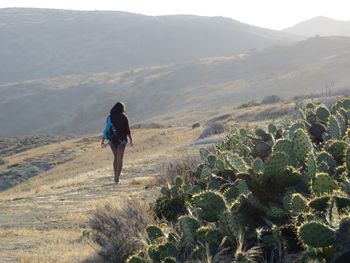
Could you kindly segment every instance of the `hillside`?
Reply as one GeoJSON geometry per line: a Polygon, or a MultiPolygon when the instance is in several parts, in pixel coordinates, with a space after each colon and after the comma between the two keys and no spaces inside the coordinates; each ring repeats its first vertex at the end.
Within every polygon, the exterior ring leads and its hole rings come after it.
{"type": "Polygon", "coordinates": [[[350,21],[335,20],[331,18],[321,16],[319,17],[315,17],[311,19],[301,22],[292,27],[283,30],[284,32],[297,35],[308,37],[313,37],[317,35],[324,36],[350,36],[350,21]]]}
{"type": "Polygon", "coordinates": [[[292,37],[285,33],[251,26],[231,19],[220,17],[203,17],[186,15],[153,17],[122,12],[82,11],[76,11],[41,9],[0,9],[0,83],[66,75],[109,71],[127,69],[135,67],[172,63],[179,61],[204,57],[234,55],[252,49],[258,49],[273,45],[288,43],[292,37]]]}
{"type": "Polygon", "coordinates": [[[101,130],[104,124],[105,115],[116,100],[124,101],[133,124],[148,122],[158,122],[169,125],[186,123],[190,124],[206,117],[215,115],[224,108],[236,106],[249,100],[260,100],[266,96],[276,94],[285,97],[322,92],[326,89],[331,92],[348,88],[350,84],[348,71],[350,60],[350,39],[345,37],[317,37],[292,45],[273,47],[258,51],[235,56],[201,59],[159,66],[139,68],[133,70],[108,72],[96,74],[73,75],[57,78],[48,78],[0,85],[0,123],[7,123],[0,131],[0,136],[35,133],[76,134],[94,133],[101,130]]]}
{"type": "Polygon", "coordinates": [[[87,233],[90,233],[88,222],[96,208],[106,203],[111,203],[121,207],[131,200],[133,204],[145,207],[158,196],[160,188],[167,178],[167,168],[173,165],[178,169],[187,164],[195,165],[199,155],[198,150],[224,138],[227,134],[221,134],[203,139],[197,139],[206,127],[204,123],[225,123],[231,119],[245,125],[245,121],[249,121],[252,126],[261,125],[273,116],[278,118],[288,115],[293,111],[294,103],[278,103],[225,112],[225,114],[203,122],[203,127],[193,129],[189,126],[152,129],[133,129],[135,147],[127,147],[120,187],[116,190],[113,186],[112,171],[112,155],[109,149],[101,149],[97,135],[81,138],[56,138],[44,136],[10,138],[2,140],[5,150],[0,156],[4,162],[0,167],[0,211],[4,212],[0,218],[0,253],[4,262],[84,262],[89,263],[106,262],[98,258],[89,260],[100,248],[92,243],[87,233]],[[23,145],[27,147],[19,149],[17,145],[23,145]]]}
{"type": "MultiPolygon", "coordinates": [[[[161,182],[157,179],[165,171],[160,168],[169,160],[174,160],[179,157],[191,153],[193,149],[186,148],[188,143],[192,142],[196,137],[199,130],[192,130],[188,127],[166,129],[149,129],[133,131],[136,143],[134,148],[127,148],[125,156],[125,164],[120,186],[117,191],[113,186],[112,173],[112,157],[110,149],[101,149],[96,138],[81,138],[34,148],[18,154],[14,154],[5,158],[9,164],[15,163],[21,165],[29,159],[35,158],[44,161],[43,156],[49,156],[54,152],[66,151],[71,152],[81,152],[72,156],[71,160],[67,162],[57,163],[53,169],[22,183],[16,187],[3,191],[0,186],[0,246],[1,262],[31,262],[54,263],[82,262],[89,257],[93,256],[97,248],[84,233],[89,232],[88,221],[96,207],[108,202],[114,203],[121,207],[129,200],[135,200],[135,204],[147,204],[156,197],[161,182]]],[[[102,260],[86,262],[103,262],[102,260]]],[[[3,168],[0,164],[0,175],[3,168]]],[[[56,162],[61,161],[56,156],[56,162]]],[[[28,169],[24,173],[31,173],[28,169]]]]}

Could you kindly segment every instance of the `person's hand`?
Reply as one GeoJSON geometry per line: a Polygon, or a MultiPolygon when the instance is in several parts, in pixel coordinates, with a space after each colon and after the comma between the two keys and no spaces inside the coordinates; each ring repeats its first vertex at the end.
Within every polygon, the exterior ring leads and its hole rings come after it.
{"type": "Polygon", "coordinates": [[[105,148],[107,145],[104,141],[101,141],[101,148],[105,148]]]}
{"type": "Polygon", "coordinates": [[[132,146],[133,148],[134,144],[132,140],[130,142],[130,146],[132,146]]]}

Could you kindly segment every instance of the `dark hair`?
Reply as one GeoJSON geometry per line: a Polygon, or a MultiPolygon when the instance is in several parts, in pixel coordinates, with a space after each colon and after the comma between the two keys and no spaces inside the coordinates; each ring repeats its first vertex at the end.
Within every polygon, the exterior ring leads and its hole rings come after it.
{"type": "Polygon", "coordinates": [[[120,102],[117,102],[112,108],[110,112],[110,115],[114,115],[113,116],[122,114],[125,110],[125,106],[124,103],[120,102]]]}

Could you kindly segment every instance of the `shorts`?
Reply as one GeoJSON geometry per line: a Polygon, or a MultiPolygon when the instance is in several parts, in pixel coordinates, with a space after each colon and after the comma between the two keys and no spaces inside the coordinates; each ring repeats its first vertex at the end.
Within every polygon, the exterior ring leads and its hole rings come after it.
{"type": "Polygon", "coordinates": [[[116,145],[110,141],[110,143],[109,141],[111,147],[115,147],[115,148],[119,146],[125,147],[127,144],[128,143],[127,139],[119,139],[117,145],[116,145]]]}

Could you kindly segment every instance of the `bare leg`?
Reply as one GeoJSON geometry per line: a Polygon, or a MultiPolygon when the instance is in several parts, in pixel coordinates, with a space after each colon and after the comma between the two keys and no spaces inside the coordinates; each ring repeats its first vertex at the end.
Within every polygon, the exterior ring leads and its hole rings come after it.
{"type": "Polygon", "coordinates": [[[113,162],[114,176],[114,181],[117,182],[118,177],[119,179],[118,172],[118,159],[117,148],[115,147],[111,147],[111,149],[113,153],[114,158],[113,162]]]}
{"type": "Polygon", "coordinates": [[[119,182],[119,178],[122,170],[123,164],[123,159],[125,148],[125,146],[118,146],[116,151],[117,153],[117,169],[116,174],[117,182],[119,182]]]}

